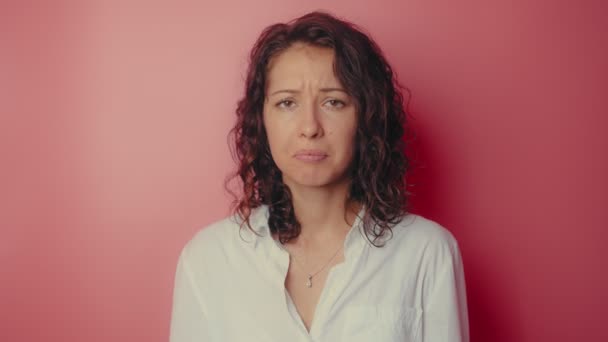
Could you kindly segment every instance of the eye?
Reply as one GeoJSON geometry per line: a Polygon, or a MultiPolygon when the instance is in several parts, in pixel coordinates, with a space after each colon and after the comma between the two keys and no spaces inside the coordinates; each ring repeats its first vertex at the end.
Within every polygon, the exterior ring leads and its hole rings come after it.
{"type": "Polygon", "coordinates": [[[295,102],[289,99],[285,99],[280,101],[276,104],[277,107],[282,108],[286,108],[288,109],[293,107],[294,105],[295,107],[295,102]]]}
{"type": "Polygon", "coordinates": [[[330,107],[337,108],[341,108],[345,106],[345,104],[343,101],[336,99],[331,99],[326,102],[326,103],[330,105],[330,107]]]}

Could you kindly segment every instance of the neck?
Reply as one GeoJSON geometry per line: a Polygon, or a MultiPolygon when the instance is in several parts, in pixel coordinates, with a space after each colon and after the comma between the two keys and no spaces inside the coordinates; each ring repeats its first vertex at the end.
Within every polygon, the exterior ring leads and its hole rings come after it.
{"type": "Polygon", "coordinates": [[[345,181],[340,183],[325,187],[306,187],[295,184],[288,184],[292,194],[292,201],[296,217],[301,225],[301,233],[293,243],[302,246],[309,246],[322,244],[326,244],[336,239],[342,240],[350,229],[362,205],[353,201],[347,202],[348,194],[350,185],[350,181],[345,181]]]}

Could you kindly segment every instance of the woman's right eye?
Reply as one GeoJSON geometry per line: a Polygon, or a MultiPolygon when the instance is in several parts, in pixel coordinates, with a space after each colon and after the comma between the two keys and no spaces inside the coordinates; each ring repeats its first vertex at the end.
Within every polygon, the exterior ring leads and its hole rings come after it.
{"type": "Polygon", "coordinates": [[[283,100],[277,103],[277,107],[284,108],[290,108],[294,106],[295,105],[294,101],[290,100],[283,100]]]}

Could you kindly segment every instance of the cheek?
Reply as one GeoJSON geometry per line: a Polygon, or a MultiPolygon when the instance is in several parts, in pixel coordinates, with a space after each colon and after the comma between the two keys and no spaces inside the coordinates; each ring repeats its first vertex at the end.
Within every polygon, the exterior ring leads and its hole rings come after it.
{"type": "Polygon", "coordinates": [[[276,125],[274,124],[273,120],[270,120],[267,115],[264,115],[263,119],[263,123],[267,138],[268,141],[271,147],[275,144],[274,143],[277,137],[277,131],[275,128],[276,125]]]}
{"type": "Polygon", "coordinates": [[[348,125],[340,126],[334,129],[330,134],[332,140],[339,146],[340,150],[346,152],[352,150],[354,146],[356,134],[356,126],[351,124],[352,125],[348,125]]]}
{"type": "Polygon", "coordinates": [[[264,120],[265,127],[268,144],[270,149],[271,155],[273,159],[277,165],[282,164],[281,159],[285,158],[283,157],[285,151],[288,146],[289,141],[287,132],[280,124],[275,121],[271,120],[264,120]]]}
{"type": "Polygon", "coordinates": [[[285,138],[284,136],[284,132],[276,126],[271,123],[270,124],[265,126],[266,128],[266,132],[269,144],[272,149],[276,149],[283,145],[284,143],[285,138]]]}

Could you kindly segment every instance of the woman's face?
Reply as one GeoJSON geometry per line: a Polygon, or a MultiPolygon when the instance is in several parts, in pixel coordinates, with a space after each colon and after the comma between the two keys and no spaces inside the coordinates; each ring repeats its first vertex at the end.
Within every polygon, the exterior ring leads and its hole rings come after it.
{"type": "Polygon", "coordinates": [[[334,74],[333,69],[334,54],[333,49],[317,47],[302,43],[296,43],[275,57],[270,62],[267,76],[266,95],[263,113],[264,123],[273,160],[281,171],[283,176],[283,182],[289,186],[327,187],[340,183],[346,179],[348,168],[354,156],[354,140],[357,128],[357,117],[354,103],[334,74]]]}

